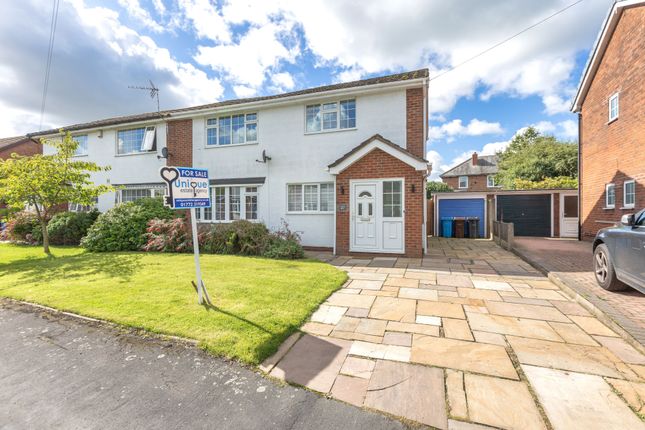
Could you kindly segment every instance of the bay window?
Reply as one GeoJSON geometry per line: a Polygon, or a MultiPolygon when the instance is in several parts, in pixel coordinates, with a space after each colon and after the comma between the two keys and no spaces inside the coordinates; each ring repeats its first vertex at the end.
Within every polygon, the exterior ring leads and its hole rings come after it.
{"type": "Polygon", "coordinates": [[[218,146],[233,145],[249,143],[257,143],[258,139],[258,117],[257,113],[250,113],[246,114],[238,114],[206,119],[206,146],[218,146]]]}
{"type": "Polygon", "coordinates": [[[334,206],[334,183],[308,183],[306,184],[289,184],[287,187],[287,211],[291,213],[326,213],[333,212],[334,206]]]}
{"type": "Polygon", "coordinates": [[[349,100],[344,100],[306,106],[305,110],[306,132],[313,133],[338,130],[343,129],[351,129],[356,127],[356,103],[354,99],[349,100]]]}

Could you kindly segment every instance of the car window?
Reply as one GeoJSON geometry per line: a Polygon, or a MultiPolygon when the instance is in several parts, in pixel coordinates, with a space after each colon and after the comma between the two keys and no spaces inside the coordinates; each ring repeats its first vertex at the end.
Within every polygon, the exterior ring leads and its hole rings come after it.
{"type": "Polygon", "coordinates": [[[637,218],[635,222],[635,226],[645,226],[645,211],[642,211],[638,216],[637,214],[637,218]]]}

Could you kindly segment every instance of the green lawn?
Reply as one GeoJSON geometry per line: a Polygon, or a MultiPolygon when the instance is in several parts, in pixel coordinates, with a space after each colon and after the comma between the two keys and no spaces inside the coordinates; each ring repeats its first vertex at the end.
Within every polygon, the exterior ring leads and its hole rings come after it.
{"type": "Polygon", "coordinates": [[[215,307],[200,306],[190,282],[194,277],[193,254],[168,254],[129,252],[109,253],[88,253],[76,247],[52,247],[52,257],[45,257],[41,248],[0,244],[0,296],[39,303],[52,307],[155,332],[195,339],[210,352],[256,365],[274,352],[283,340],[296,330],[323,301],[346,280],[346,274],[327,264],[312,260],[284,261],[248,257],[203,255],[201,259],[203,278],[215,307]]]}

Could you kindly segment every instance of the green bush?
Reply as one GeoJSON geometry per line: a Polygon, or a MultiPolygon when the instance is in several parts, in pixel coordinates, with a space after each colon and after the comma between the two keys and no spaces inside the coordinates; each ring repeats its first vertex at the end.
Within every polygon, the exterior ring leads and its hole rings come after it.
{"type": "Polygon", "coordinates": [[[12,214],[7,224],[4,234],[7,239],[13,241],[21,242],[38,243],[40,237],[42,237],[41,226],[36,214],[29,211],[23,211],[12,214]]]}
{"type": "Polygon", "coordinates": [[[153,219],[169,219],[174,218],[178,215],[172,210],[163,206],[162,200],[158,198],[140,199],[135,202],[122,203],[100,215],[95,222],[89,229],[86,236],[81,241],[81,245],[90,251],[97,252],[121,251],[132,250],[130,251],[140,250],[146,242],[145,234],[149,221],[153,219]]]}
{"type": "Polygon", "coordinates": [[[261,255],[268,244],[270,235],[269,231],[264,224],[258,223],[254,223],[244,220],[240,220],[230,223],[216,224],[212,226],[210,230],[201,235],[200,240],[206,253],[223,254],[257,255],[261,255]]]}
{"type": "Polygon", "coordinates": [[[48,224],[48,232],[51,245],[76,245],[80,244],[81,239],[86,235],[88,230],[95,221],[99,215],[97,209],[89,212],[62,212],[54,215],[48,224]]]}
{"type": "Polygon", "coordinates": [[[304,257],[304,250],[298,241],[293,239],[286,239],[279,237],[274,237],[266,248],[262,254],[263,257],[275,259],[299,259],[304,257]]]}

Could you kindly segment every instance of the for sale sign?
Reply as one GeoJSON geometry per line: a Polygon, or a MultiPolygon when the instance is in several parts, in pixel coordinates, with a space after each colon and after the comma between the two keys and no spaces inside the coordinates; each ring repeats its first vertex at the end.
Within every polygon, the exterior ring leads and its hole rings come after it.
{"type": "Polygon", "coordinates": [[[164,205],[175,209],[206,208],[211,207],[209,188],[209,181],[207,169],[190,168],[182,167],[171,167],[169,166],[160,168],[160,175],[167,185],[164,201],[164,205]]]}

